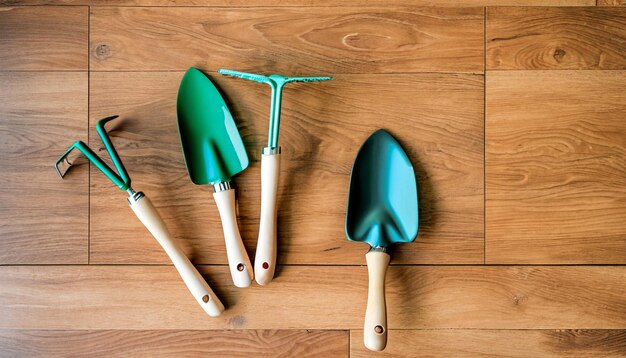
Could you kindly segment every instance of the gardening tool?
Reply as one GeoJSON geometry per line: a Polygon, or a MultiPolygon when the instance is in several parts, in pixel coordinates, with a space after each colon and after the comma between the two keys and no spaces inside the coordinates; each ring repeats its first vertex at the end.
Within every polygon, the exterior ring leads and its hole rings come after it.
{"type": "Polygon", "coordinates": [[[277,245],[276,234],[276,196],[277,196],[281,149],[278,145],[278,139],[282,94],[283,85],[294,82],[313,82],[331,80],[331,77],[287,77],[276,74],[266,76],[223,69],[219,69],[220,74],[237,77],[257,82],[269,84],[272,90],[271,95],[270,121],[269,125],[268,146],[262,149],[261,170],[261,209],[259,233],[254,268],[257,284],[266,285],[272,280],[275,270],[277,245]]]}
{"type": "Polygon", "coordinates": [[[179,88],[177,104],[178,128],[187,170],[193,183],[199,185],[212,184],[214,191],[213,195],[221,218],[230,270],[234,284],[238,287],[248,287],[253,279],[253,272],[251,263],[242,241],[237,222],[235,191],[231,186],[230,181],[233,176],[247,168],[249,161],[241,138],[230,111],[217,89],[203,73],[194,68],[190,68],[183,77],[179,88]]]}
{"type": "Polygon", "coordinates": [[[364,345],[371,350],[379,351],[385,349],[387,338],[386,307],[384,287],[386,270],[390,260],[387,250],[390,244],[415,241],[418,231],[418,196],[415,175],[411,162],[398,142],[387,131],[379,130],[371,135],[360,148],[354,163],[351,176],[346,222],[346,233],[349,240],[365,242],[371,246],[366,256],[369,280],[368,298],[364,326],[364,345]]]}
{"type": "Polygon", "coordinates": [[[191,293],[208,315],[215,317],[220,315],[224,309],[223,305],[203,278],[180,248],[169,232],[165,224],[156,209],[143,192],[136,192],[130,186],[131,180],[104,127],[107,123],[119,116],[111,116],[98,121],[95,127],[118,173],[114,172],[109,166],[82,141],[76,141],[69,148],[55,163],[55,169],[62,179],[72,165],[67,156],[75,149],[79,151],[119,188],[129,193],[128,201],[134,213],[160,244],[171,260],[191,293]],[[66,167],[63,174],[59,167],[63,163],[66,167]]]}

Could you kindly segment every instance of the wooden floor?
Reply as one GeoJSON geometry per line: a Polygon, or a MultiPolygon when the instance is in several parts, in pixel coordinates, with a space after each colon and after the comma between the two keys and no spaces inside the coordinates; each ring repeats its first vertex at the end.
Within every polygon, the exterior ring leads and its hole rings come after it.
{"type": "Polygon", "coordinates": [[[361,342],[367,288],[366,245],[346,241],[344,223],[350,167],[361,142],[375,129],[385,127],[399,139],[415,165],[420,195],[420,233],[416,243],[397,245],[387,277],[389,344],[382,356],[471,356],[554,357],[626,356],[626,3],[622,0],[346,0],[0,0],[0,221],[0,356],[272,356],[361,357],[370,355],[361,342]],[[250,168],[235,178],[242,234],[251,258],[255,251],[260,203],[260,150],[267,138],[269,87],[217,75],[221,67],[253,72],[334,76],[334,82],[290,85],[285,92],[280,139],[283,151],[279,204],[279,264],[276,279],[268,286],[237,289],[231,285],[218,213],[208,188],[192,185],[185,170],[176,127],[175,98],[182,75],[190,65],[205,70],[226,95],[251,158],[250,168]],[[105,154],[93,125],[100,117],[120,114],[110,134],[133,180],[133,187],[149,194],[177,239],[228,308],[221,318],[208,318],[193,300],[159,246],[127,207],[126,197],[94,168],[80,164],[61,181],[51,165],[72,141],[81,139],[105,154]]]}

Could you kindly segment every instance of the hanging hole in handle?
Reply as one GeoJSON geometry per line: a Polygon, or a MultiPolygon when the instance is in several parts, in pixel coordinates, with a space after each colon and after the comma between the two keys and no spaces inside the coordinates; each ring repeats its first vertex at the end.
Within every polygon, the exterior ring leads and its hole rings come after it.
{"type": "Polygon", "coordinates": [[[210,299],[209,295],[204,295],[202,298],[202,299],[204,303],[208,303],[208,302],[210,299]]]}
{"type": "Polygon", "coordinates": [[[263,262],[262,266],[264,268],[262,269],[267,269],[269,268],[269,264],[267,262],[263,262]]]}
{"type": "Polygon", "coordinates": [[[237,266],[237,270],[241,272],[244,270],[245,266],[244,264],[240,263],[237,266]]]}
{"type": "Polygon", "coordinates": [[[378,334],[383,334],[385,330],[384,331],[384,327],[380,325],[376,325],[374,328],[375,333],[378,334]]]}

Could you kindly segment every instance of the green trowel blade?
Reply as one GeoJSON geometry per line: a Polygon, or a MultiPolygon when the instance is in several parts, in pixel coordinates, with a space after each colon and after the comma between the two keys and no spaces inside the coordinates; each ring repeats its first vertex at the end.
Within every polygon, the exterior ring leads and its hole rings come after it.
{"type": "Polygon", "coordinates": [[[387,132],[383,130],[378,130],[367,139],[359,150],[353,166],[350,183],[348,204],[346,220],[346,233],[349,240],[366,242],[373,247],[380,246],[385,247],[393,243],[414,241],[418,232],[418,198],[415,174],[410,160],[398,142],[387,132]]]}
{"type": "Polygon", "coordinates": [[[188,172],[193,184],[215,184],[229,181],[231,177],[242,171],[248,166],[249,162],[243,142],[230,112],[218,90],[205,74],[194,68],[190,68],[184,76],[181,82],[178,94],[177,105],[178,126],[181,143],[188,172]]]}

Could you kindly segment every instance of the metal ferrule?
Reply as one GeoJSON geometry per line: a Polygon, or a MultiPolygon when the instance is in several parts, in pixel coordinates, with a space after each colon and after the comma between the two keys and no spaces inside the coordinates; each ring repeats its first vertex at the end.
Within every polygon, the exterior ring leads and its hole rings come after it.
{"type": "Polygon", "coordinates": [[[280,154],[281,152],[281,147],[279,146],[277,147],[264,147],[262,150],[262,155],[269,155],[280,154]]]}
{"type": "Polygon", "coordinates": [[[136,192],[131,188],[127,189],[127,191],[129,193],[129,197],[127,199],[129,203],[131,205],[136,202],[140,199],[145,196],[143,192],[136,192]]]}
{"type": "Polygon", "coordinates": [[[380,252],[386,253],[387,251],[387,247],[379,246],[374,246],[376,247],[371,247],[369,251],[367,252],[373,252],[371,251],[380,252]]]}
{"type": "Polygon", "coordinates": [[[221,183],[213,184],[214,193],[216,192],[220,192],[224,191],[229,190],[231,189],[231,185],[230,182],[219,182],[221,183]]]}

